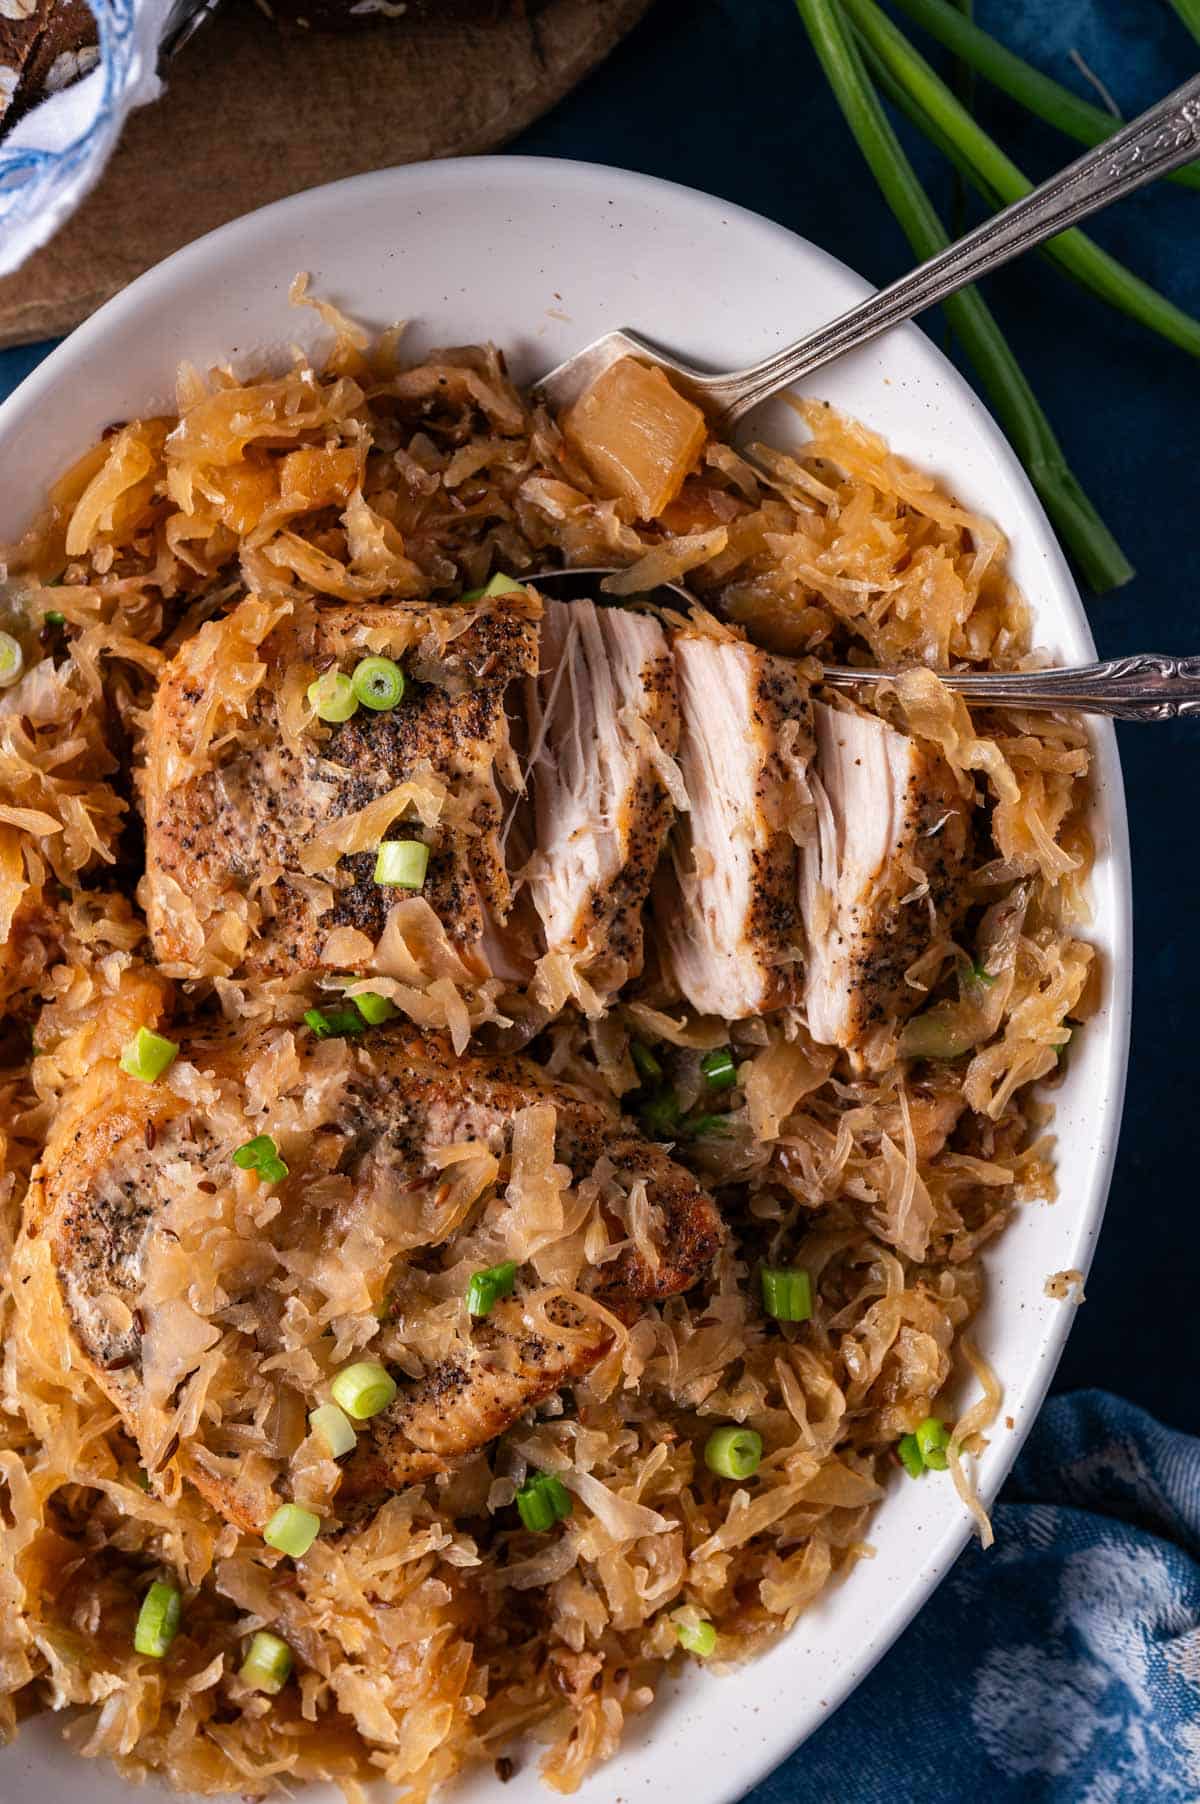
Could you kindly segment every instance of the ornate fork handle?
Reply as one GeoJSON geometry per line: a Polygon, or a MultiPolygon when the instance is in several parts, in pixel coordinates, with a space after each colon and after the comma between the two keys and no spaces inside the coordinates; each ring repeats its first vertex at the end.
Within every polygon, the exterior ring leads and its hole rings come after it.
{"type": "MultiPolygon", "coordinates": [[[[1139,654],[1080,667],[1021,672],[965,672],[939,673],[948,686],[976,705],[1014,706],[1041,711],[1067,709],[1132,721],[1155,721],[1200,715],[1200,657],[1178,657],[1161,654],[1139,654]]],[[[826,667],[823,679],[830,687],[849,688],[871,685],[899,674],[897,669],[862,671],[844,667],[826,667]]]]}

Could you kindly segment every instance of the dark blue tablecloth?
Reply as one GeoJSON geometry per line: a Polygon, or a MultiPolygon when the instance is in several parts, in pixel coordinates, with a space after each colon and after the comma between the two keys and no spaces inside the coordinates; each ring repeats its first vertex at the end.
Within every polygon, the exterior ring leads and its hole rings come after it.
{"type": "MultiPolygon", "coordinates": [[[[988,1562],[969,1554],[954,1579],[854,1700],[761,1791],[759,1804],[860,1804],[941,1795],[1118,1804],[1200,1799],[1196,1686],[1197,1659],[1194,1480],[1177,1484],[1182,1469],[1200,1473],[1200,1445],[1164,1438],[1138,1414],[1088,1399],[1054,1406],[1022,1462],[1001,1514],[1009,1539],[988,1562]],[[961,1765],[949,1746],[985,1692],[975,1682],[988,1661],[996,1679],[961,1765]],[[1124,1575],[1114,1590],[1072,1602],[1072,1577],[1108,1566],[1124,1575]],[[1088,1461],[1089,1437],[1102,1437],[1109,1465],[1088,1461]],[[1124,1518],[1119,1558],[1104,1521],[1124,1518]],[[1024,1610],[1030,1647],[1016,1630],[1024,1610]]],[[[1200,976],[1192,903],[1200,862],[1190,840],[1190,803],[1200,785],[1200,725],[1122,729],[1136,872],[1137,999],[1128,1101],[1114,1188],[1099,1253],[1055,1389],[1100,1386],[1145,1407],[1179,1430],[1200,1431],[1191,1160],[1200,976]]],[[[599,72],[513,148],[627,166],[709,190],[785,223],[881,283],[909,266],[908,247],[870,180],[824,84],[790,0],[658,0],[648,18],[599,72]]],[[[1137,650],[1200,651],[1195,615],[1200,379],[1194,363],[1034,260],[989,280],[986,293],[1086,487],[1139,570],[1134,582],[1091,608],[1101,655],[1137,650]]],[[[978,18],[1047,72],[1094,98],[1072,52],[1100,77],[1129,117],[1200,66],[1200,52],[1165,0],[976,0],[978,18]]],[[[1109,213],[1093,227],[1099,241],[1192,311],[1200,314],[1200,195],[1161,185],[1109,213]]],[[[1068,157],[1067,144],[981,84],[979,115],[1035,179],[1068,157]]],[[[951,211],[952,176],[906,129],[904,137],[945,216],[951,211]]],[[[0,354],[0,395],[36,363],[43,347],[0,354]]]]}

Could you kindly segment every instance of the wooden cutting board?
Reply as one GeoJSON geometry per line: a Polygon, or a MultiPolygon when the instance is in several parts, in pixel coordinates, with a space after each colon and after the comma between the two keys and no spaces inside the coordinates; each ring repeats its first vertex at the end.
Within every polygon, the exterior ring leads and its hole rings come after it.
{"type": "Polygon", "coordinates": [[[396,21],[343,34],[281,33],[250,0],[227,0],[225,8],[186,45],[168,69],[165,98],[132,114],[110,166],[79,212],[17,273],[0,281],[0,346],[29,342],[68,331],[144,270],[189,241],[263,204],[325,182],[384,166],[493,149],[510,139],[556,102],[607,54],[648,8],[652,0],[540,0],[522,16],[491,23],[396,21]]]}

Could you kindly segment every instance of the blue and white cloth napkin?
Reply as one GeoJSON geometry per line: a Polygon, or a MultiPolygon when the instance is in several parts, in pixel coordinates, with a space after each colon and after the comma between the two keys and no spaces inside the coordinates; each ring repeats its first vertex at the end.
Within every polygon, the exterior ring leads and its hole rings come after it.
{"type": "Polygon", "coordinates": [[[170,0],[88,0],[98,23],[100,58],[94,70],[77,83],[44,99],[0,143],[0,277],[10,273],[51,237],[100,177],[130,109],[157,98],[162,88],[156,72],[160,39],[172,9],[170,0]]]}
{"type": "Polygon", "coordinates": [[[754,1804],[898,1804],[937,1799],[953,1804],[1192,1804],[1200,1800],[1200,1440],[1166,1429],[1142,1411],[1101,1391],[1086,1391],[1051,1399],[1042,1412],[993,1514],[997,1544],[987,1553],[972,1545],[919,1617],[842,1709],[754,1794],[754,1804]]]}

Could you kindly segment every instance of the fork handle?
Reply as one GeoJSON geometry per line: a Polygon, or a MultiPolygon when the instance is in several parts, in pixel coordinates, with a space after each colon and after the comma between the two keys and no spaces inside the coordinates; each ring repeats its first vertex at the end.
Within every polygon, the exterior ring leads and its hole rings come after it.
{"type": "MultiPolygon", "coordinates": [[[[1080,667],[1018,672],[938,672],[944,684],[977,706],[1013,706],[1038,711],[1066,709],[1131,721],[1157,721],[1200,715],[1200,657],[1178,657],[1161,654],[1138,654],[1080,667]]],[[[898,667],[866,670],[830,666],[824,668],[822,682],[834,688],[849,689],[875,685],[899,675],[898,667]]]]}
{"type": "Polygon", "coordinates": [[[930,259],[798,343],[742,371],[712,376],[688,370],[688,385],[718,426],[731,427],[754,406],[894,325],[908,319],[1092,213],[1200,155],[1200,76],[1195,76],[1115,135],[930,259]]]}

